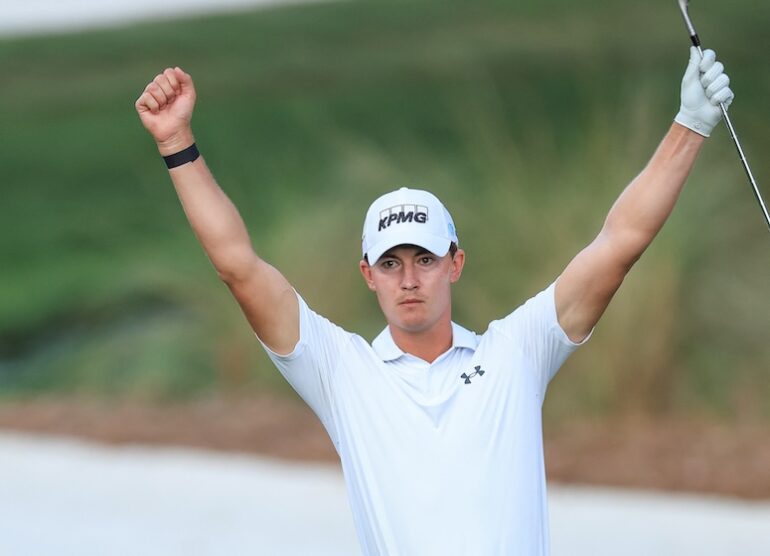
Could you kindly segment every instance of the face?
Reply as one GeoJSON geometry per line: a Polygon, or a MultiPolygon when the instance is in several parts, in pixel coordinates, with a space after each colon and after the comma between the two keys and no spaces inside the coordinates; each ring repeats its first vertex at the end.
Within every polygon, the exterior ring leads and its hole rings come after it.
{"type": "Polygon", "coordinates": [[[443,319],[450,320],[451,312],[451,284],[459,280],[464,262],[464,252],[459,248],[453,258],[449,253],[443,257],[439,257],[421,247],[409,245],[400,245],[389,250],[372,266],[361,260],[360,268],[368,287],[376,293],[381,308],[389,324],[408,332],[423,332],[429,330],[443,319]]]}

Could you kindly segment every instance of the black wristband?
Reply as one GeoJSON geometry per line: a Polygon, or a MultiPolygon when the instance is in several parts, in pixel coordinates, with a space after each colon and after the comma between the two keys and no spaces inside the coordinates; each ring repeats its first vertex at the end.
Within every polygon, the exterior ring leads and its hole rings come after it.
{"type": "Polygon", "coordinates": [[[200,154],[195,143],[179,152],[163,157],[164,160],[168,169],[171,169],[196,160],[200,155],[200,154]]]}

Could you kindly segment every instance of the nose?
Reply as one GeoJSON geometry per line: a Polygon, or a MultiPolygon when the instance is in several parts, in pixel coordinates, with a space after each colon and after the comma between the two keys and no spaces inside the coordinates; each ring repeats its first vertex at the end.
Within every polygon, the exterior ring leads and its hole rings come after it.
{"type": "Polygon", "coordinates": [[[415,269],[412,264],[404,264],[401,282],[401,290],[413,290],[419,288],[419,283],[415,269]]]}

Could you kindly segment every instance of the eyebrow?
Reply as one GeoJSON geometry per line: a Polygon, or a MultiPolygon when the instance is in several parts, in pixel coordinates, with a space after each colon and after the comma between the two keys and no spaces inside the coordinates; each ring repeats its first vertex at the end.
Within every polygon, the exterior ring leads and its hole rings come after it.
{"type": "MultiPolygon", "coordinates": [[[[416,257],[421,256],[427,254],[433,255],[434,254],[427,249],[420,247],[412,256],[416,257]]],[[[386,257],[393,258],[398,258],[393,251],[393,249],[387,251],[380,257],[381,259],[386,257]]]]}

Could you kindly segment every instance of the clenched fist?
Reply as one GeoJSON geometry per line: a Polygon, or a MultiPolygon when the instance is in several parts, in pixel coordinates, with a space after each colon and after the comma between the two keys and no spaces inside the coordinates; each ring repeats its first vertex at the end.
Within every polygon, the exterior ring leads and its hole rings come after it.
{"type": "Polygon", "coordinates": [[[191,76],[178,67],[166,69],[155,77],[146,87],[135,103],[135,106],[143,125],[154,138],[162,155],[172,154],[187,147],[194,142],[190,126],[196,95],[191,76]]]}

